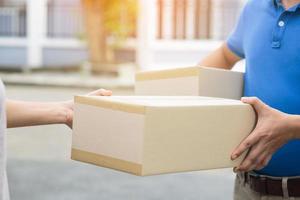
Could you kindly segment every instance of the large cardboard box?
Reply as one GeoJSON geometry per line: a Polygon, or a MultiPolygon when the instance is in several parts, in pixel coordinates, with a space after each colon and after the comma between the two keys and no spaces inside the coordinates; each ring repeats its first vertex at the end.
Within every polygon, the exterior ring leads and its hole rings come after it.
{"type": "Polygon", "coordinates": [[[256,121],[255,113],[250,105],[246,105],[239,101],[204,97],[153,97],[127,96],[97,97],[75,96],[75,111],[73,129],[72,152],[72,159],[136,174],[141,176],[165,173],[219,168],[232,167],[241,160],[233,162],[229,158],[232,151],[252,130],[256,121]]]}
{"type": "Polygon", "coordinates": [[[243,94],[243,80],[244,74],[240,72],[236,72],[228,70],[196,66],[197,67],[191,67],[170,69],[166,70],[150,71],[140,72],[136,74],[135,94],[137,95],[164,96],[204,96],[225,98],[234,99],[240,99],[243,94]]]}

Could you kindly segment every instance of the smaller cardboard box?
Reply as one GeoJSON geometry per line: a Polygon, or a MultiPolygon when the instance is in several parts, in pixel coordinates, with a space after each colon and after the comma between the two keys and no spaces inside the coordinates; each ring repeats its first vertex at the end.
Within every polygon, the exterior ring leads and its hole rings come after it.
{"type": "Polygon", "coordinates": [[[191,67],[170,69],[166,70],[152,71],[140,72],[136,74],[135,95],[166,96],[204,96],[225,98],[232,99],[240,99],[243,94],[243,80],[244,74],[240,72],[236,72],[228,70],[219,69],[215,68],[205,67],[195,66],[197,67],[191,67]]]}
{"type": "Polygon", "coordinates": [[[152,97],[126,96],[98,97],[76,96],[73,130],[72,149],[72,159],[127,172],[142,176],[165,173],[232,167],[237,164],[240,160],[234,162],[229,159],[232,151],[252,130],[255,124],[255,113],[250,105],[246,105],[239,101],[204,97],[152,97]]]}

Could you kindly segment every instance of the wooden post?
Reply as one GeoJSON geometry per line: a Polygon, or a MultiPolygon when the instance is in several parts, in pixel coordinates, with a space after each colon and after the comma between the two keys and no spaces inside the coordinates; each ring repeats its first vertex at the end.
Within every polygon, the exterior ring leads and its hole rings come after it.
{"type": "Polygon", "coordinates": [[[186,39],[187,37],[187,10],[188,4],[187,6],[188,1],[187,0],[183,0],[183,9],[182,7],[183,11],[183,32],[182,39],[186,39]]]}
{"type": "Polygon", "coordinates": [[[196,0],[195,5],[196,9],[195,7],[195,16],[194,14],[195,20],[194,18],[195,23],[195,27],[194,32],[195,30],[194,36],[195,34],[195,39],[199,39],[201,38],[200,31],[200,19],[201,7],[200,0],[196,0]]]}
{"type": "Polygon", "coordinates": [[[177,0],[173,0],[173,39],[177,39],[177,33],[178,19],[178,15],[177,17],[178,11],[178,2],[177,0]]]}
{"type": "Polygon", "coordinates": [[[212,7],[211,3],[212,4],[211,0],[208,0],[207,3],[207,8],[206,8],[207,10],[206,15],[207,13],[206,18],[207,19],[206,26],[206,34],[205,38],[208,39],[212,38],[211,37],[211,22],[212,24],[211,15],[211,11],[212,7]]]}
{"type": "Polygon", "coordinates": [[[164,29],[163,25],[164,15],[163,17],[164,13],[164,2],[163,0],[159,0],[157,1],[157,5],[158,13],[157,11],[158,17],[158,33],[157,38],[159,39],[163,39],[163,34],[164,30],[163,27],[164,29]]]}
{"type": "Polygon", "coordinates": [[[103,67],[107,60],[107,53],[106,32],[104,26],[104,4],[106,0],[80,0],[82,1],[86,33],[88,42],[90,61],[92,65],[92,71],[97,72],[106,70],[103,67]]]}
{"type": "Polygon", "coordinates": [[[211,0],[196,0],[195,27],[195,38],[198,39],[207,39],[211,38],[211,22],[212,22],[211,18],[211,14],[212,4],[211,0]]]}

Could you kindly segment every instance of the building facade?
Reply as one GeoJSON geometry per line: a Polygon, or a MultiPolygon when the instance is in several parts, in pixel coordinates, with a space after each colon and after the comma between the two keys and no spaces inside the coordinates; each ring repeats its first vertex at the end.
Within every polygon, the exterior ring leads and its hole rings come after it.
{"type": "Polygon", "coordinates": [[[67,0],[62,1],[48,0],[2,0],[0,6],[0,66],[3,68],[30,68],[60,66],[70,66],[77,65],[87,59],[87,52],[85,43],[81,37],[83,32],[82,19],[82,14],[80,4],[80,0],[67,0]]]}
{"type": "MultiPolygon", "coordinates": [[[[210,51],[218,46],[222,40],[226,38],[233,28],[245,0],[139,0],[139,6],[137,38],[130,38],[130,46],[134,48],[136,52],[132,61],[137,63],[140,68],[145,69],[159,67],[157,68],[172,66],[189,65],[194,64],[198,61],[210,51]]],[[[0,0],[0,68],[26,68],[49,67],[61,67],[79,65],[88,59],[87,47],[84,38],[82,14],[80,0],[0,0]]]]}

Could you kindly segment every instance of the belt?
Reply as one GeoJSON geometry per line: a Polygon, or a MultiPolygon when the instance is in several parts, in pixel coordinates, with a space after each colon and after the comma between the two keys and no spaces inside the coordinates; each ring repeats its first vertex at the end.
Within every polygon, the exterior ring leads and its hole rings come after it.
{"type": "Polygon", "coordinates": [[[250,188],[255,191],[262,195],[278,196],[287,197],[300,197],[300,177],[272,177],[268,176],[260,175],[251,172],[249,173],[242,173],[241,175],[243,176],[245,183],[249,184],[250,188]]]}

